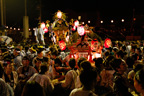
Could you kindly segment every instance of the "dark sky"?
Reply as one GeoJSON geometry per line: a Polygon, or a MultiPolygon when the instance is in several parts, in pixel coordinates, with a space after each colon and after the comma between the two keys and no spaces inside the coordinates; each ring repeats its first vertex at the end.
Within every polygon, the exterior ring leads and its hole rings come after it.
{"type": "MultiPolygon", "coordinates": [[[[112,20],[110,19],[118,20],[122,19],[122,18],[130,20],[132,18],[133,14],[133,8],[135,8],[135,15],[143,15],[144,13],[144,9],[143,2],[139,2],[138,0],[114,0],[116,1],[110,0],[86,0],[88,1],[82,0],[73,0],[75,1],[69,0],[58,0],[60,1],[54,0],[41,0],[42,4],[42,21],[49,20],[52,22],[53,22],[52,18],[54,14],[57,10],[61,10],[62,11],[68,16],[68,20],[72,18],[77,19],[77,16],[81,15],[82,16],[82,20],[86,21],[87,20],[91,20],[92,22],[96,22],[97,18],[97,14],[99,14],[100,18],[105,21],[112,20]],[[129,2],[124,2],[127,1],[129,2]]],[[[24,14],[24,0],[6,0],[6,22],[8,26],[21,27],[23,23],[22,22],[24,14]]],[[[28,1],[27,4],[28,14],[30,23],[30,27],[35,27],[37,23],[37,19],[39,15],[39,0],[26,0],[28,1]]]]}

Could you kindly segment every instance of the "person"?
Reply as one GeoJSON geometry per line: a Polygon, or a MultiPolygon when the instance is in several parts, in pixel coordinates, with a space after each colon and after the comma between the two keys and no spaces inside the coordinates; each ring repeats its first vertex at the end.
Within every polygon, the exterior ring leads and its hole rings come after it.
{"type": "Polygon", "coordinates": [[[109,55],[106,59],[103,64],[105,65],[105,67],[100,73],[101,78],[101,82],[100,85],[106,87],[107,88],[111,88],[109,89],[113,88],[113,78],[114,80],[113,74],[115,73],[115,69],[114,71],[110,66],[110,61],[115,58],[114,57],[113,55],[109,55]]]}
{"type": "Polygon", "coordinates": [[[124,54],[122,50],[119,50],[116,54],[116,58],[119,59],[117,58],[123,59],[124,58],[124,54]]]}
{"type": "Polygon", "coordinates": [[[22,66],[22,57],[20,55],[20,49],[19,48],[15,48],[13,54],[15,56],[14,61],[14,67],[16,71],[18,67],[22,66]]]}
{"type": "Polygon", "coordinates": [[[140,96],[144,96],[144,81],[143,83],[144,79],[144,75],[143,77],[144,71],[144,69],[142,69],[137,72],[136,73],[134,77],[134,86],[136,90],[136,91],[140,93],[140,96]]]}
{"type": "Polygon", "coordinates": [[[116,57],[116,53],[120,50],[116,47],[113,47],[112,51],[113,51],[115,57],[116,57]]]}
{"type": "Polygon", "coordinates": [[[93,70],[86,70],[88,71],[83,70],[81,71],[80,76],[80,80],[82,84],[82,87],[81,88],[77,88],[72,90],[69,96],[97,96],[93,91],[95,86],[97,82],[96,78],[97,80],[97,74],[96,70],[92,69],[93,70]]]}
{"type": "Polygon", "coordinates": [[[124,60],[120,59],[113,59],[110,63],[111,67],[115,70],[114,77],[114,85],[113,89],[115,94],[117,95],[115,96],[132,96],[130,92],[129,93],[128,88],[130,88],[130,84],[128,80],[126,75],[125,74],[126,70],[127,72],[127,65],[124,60]]]}
{"type": "Polygon", "coordinates": [[[2,63],[0,61],[0,78],[2,78],[4,71],[3,66],[2,68],[2,63]]]}
{"type": "Polygon", "coordinates": [[[23,50],[23,46],[20,44],[19,44],[16,46],[19,50],[20,48],[20,56],[22,57],[26,56],[25,50],[23,50]]]}
{"type": "Polygon", "coordinates": [[[14,90],[18,82],[18,77],[17,72],[12,70],[12,66],[13,66],[11,62],[9,61],[5,61],[3,64],[4,68],[4,72],[2,77],[4,81],[10,85],[14,90]]]}
{"type": "Polygon", "coordinates": [[[0,36],[0,43],[3,44],[7,45],[11,43],[13,41],[12,38],[11,38],[7,36],[0,36]]]}
{"type": "Polygon", "coordinates": [[[29,56],[27,53],[27,55],[31,61],[34,57],[38,56],[37,55],[36,46],[37,45],[33,46],[29,49],[30,54],[29,52],[29,56]]]}
{"type": "Polygon", "coordinates": [[[40,85],[40,84],[34,81],[30,82],[27,82],[25,86],[24,87],[23,92],[22,90],[22,95],[20,96],[46,96],[43,89],[40,85]]]}
{"type": "Polygon", "coordinates": [[[78,75],[77,78],[76,84],[76,88],[80,88],[82,85],[80,81],[79,74],[80,76],[81,66],[80,64],[82,63],[80,62],[87,61],[87,59],[83,57],[79,57],[81,58],[78,58],[77,65],[78,65],[78,69],[76,71],[78,75]]]}
{"type": "Polygon", "coordinates": [[[53,80],[54,79],[64,80],[64,76],[62,76],[62,71],[65,71],[63,69],[65,68],[63,67],[62,66],[62,62],[60,58],[58,58],[58,52],[56,50],[52,52],[51,60],[52,59],[53,59],[50,65],[50,67],[49,72],[52,73],[53,80]]]}
{"type": "Polygon", "coordinates": [[[65,89],[67,89],[71,91],[72,90],[76,87],[75,83],[76,85],[77,75],[77,74],[75,70],[76,60],[73,58],[71,58],[69,62],[69,66],[71,67],[71,70],[68,71],[65,76],[65,80],[63,82],[62,80],[61,86],[65,89]]]}
{"type": "Polygon", "coordinates": [[[42,49],[40,45],[39,48],[37,50],[37,56],[33,58],[32,63],[33,67],[35,67],[35,62],[33,62],[37,59],[41,60],[42,62],[43,58],[43,47],[42,49]]]}
{"type": "Polygon", "coordinates": [[[35,72],[36,74],[36,71],[34,67],[30,66],[29,65],[29,60],[27,56],[25,56],[24,58],[23,56],[22,62],[23,66],[19,67],[17,70],[18,75],[19,79],[20,80],[24,81],[24,82],[28,80],[35,72]]]}
{"type": "Polygon", "coordinates": [[[40,44],[45,45],[44,38],[44,30],[41,28],[41,24],[39,22],[38,27],[37,29],[36,27],[34,34],[36,38],[37,43],[40,44]]]}
{"type": "Polygon", "coordinates": [[[103,62],[103,58],[94,58],[93,60],[95,63],[95,65],[98,71],[98,74],[100,74],[100,73],[103,69],[104,67],[103,62]]]}
{"type": "Polygon", "coordinates": [[[0,96],[14,96],[14,94],[13,90],[10,86],[10,85],[5,82],[1,77],[0,80],[0,96]]]}
{"type": "Polygon", "coordinates": [[[128,79],[132,87],[131,87],[129,91],[132,93],[130,94],[135,94],[139,93],[135,91],[137,90],[134,88],[134,77],[137,71],[138,71],[144,68],[144,64],[135,64],[137,65],[133,65],[133,70],[131,70],[128,74],[128,79]]]}
{"type": "Polygon", "coordinates": [[[41,60],[37,58],[37,59],[34,60],[35,65],[36,66],[34,67],[39,74],[40,70],[40,69],[42,62],[41,60]]]}
{"type": "Polygon", "coordinates": [[[41,67],[41,71],[39,73],[35,73],[28,81],[28,82],[32,81],[36,81],[38,83],[44,88],[44,93],[45,91],[46,96],[49,96],[52,92],[54,89],[54,87],[50,79],[46,74],[46,73],[48,70],[48,65],[44,64],[42,64],[41,67]]]}

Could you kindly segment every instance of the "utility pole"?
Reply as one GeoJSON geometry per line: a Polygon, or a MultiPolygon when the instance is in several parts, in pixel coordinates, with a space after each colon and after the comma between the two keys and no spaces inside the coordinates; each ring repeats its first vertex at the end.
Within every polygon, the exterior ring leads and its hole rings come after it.
{"type": "Polygon", "coordinates": [[[25,15],[23,19],[23,28],[25,40],[26,39],[30,38],[29,37],[29,19],[27,15],[27,0],[25,0],[25,4],[24,2],[25,6],[24,4],[25,10],[25,15]]]}
{"type": "Polygon", "coordinates": [[[3,5],[4,3],[4,8],[3,6],[4,10],[4,24],[6,27],[6,0],[2,1],[4,2],[3,5]]]}
{"type": "Polygon", "coordinates": [[[40,4],[40,22],[39,20],[40,24],[42,20],[41,21],[42,16],[42,12],[41,8],[42,10],[41,6],[42,8],[41,0],[39,0],[40,4]]]}
{"type": "Polygon", "coordinates": [[[1,26],[4,25],[4,15],[3,4],[3,0],[1,0],[1,26]]]}
{"type": "Polygon", "coordinates": [[[25,8],[25,16],[27,16],[27,0],[25,0],[25,6],[24,4],[25,8]]]}

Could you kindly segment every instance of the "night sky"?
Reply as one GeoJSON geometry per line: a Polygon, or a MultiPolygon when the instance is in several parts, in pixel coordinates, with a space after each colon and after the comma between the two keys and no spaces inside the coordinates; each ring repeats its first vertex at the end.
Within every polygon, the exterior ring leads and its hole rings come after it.
{"type": "MultiPolygon", "coordinates": [[[[98,14],[99,14],[100,19],[104,21],[105,22],[110,22],[109,20],[113,19],[114,20],[121,20],[122,18],[126,20],[124,21],[128,21],[132,19],[133,15],[133,10],[135,7],[135,16],[138,15],[144,15],[144,4],[142,1],[140,2],[137,0],[128,0],[130,2],[125,2],[126,0],[115,0],[116,1],[110,0],[105,0],[107,1],[101,0],[86,0],[88,1],[82,0],[73,0],[75,1],[69,0],[63,0],[59,1],[55,0],[41,0],[42,4],[42,21],[51,20],[49,21],[53,22],[53,19],[52,18],[55,12],[59,10],[63,11],[68,17],[68,22],[71,18],[78,19],[76,18],[80,15],[82,17],[82,21],[86,22],[87,20],[91,20],[92,23],[95,24],[98,14]]],[[[24,0],[5,0],[6,2],[6,23],[8,26],[17,27],[22,27],[22,22],[24,14],[24,0]]],[[[36,27],[37,23],[37,20],[39,16],[39,0],[27,0],[27,7],[29,19],[30,27],[36,27]]]]}

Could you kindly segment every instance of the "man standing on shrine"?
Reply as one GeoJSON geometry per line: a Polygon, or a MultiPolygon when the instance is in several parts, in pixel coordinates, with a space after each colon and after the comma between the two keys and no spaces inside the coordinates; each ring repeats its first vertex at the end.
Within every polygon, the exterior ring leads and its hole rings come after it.
{"type": "Polygon", "coordinates": [[[39,27],[35,29],[34,35],[36,36],[36,40],[38,44],[45,45],[44,38],[44,30],[41,28],[41,24],[39,22],[38,26],[39,27]]]}

